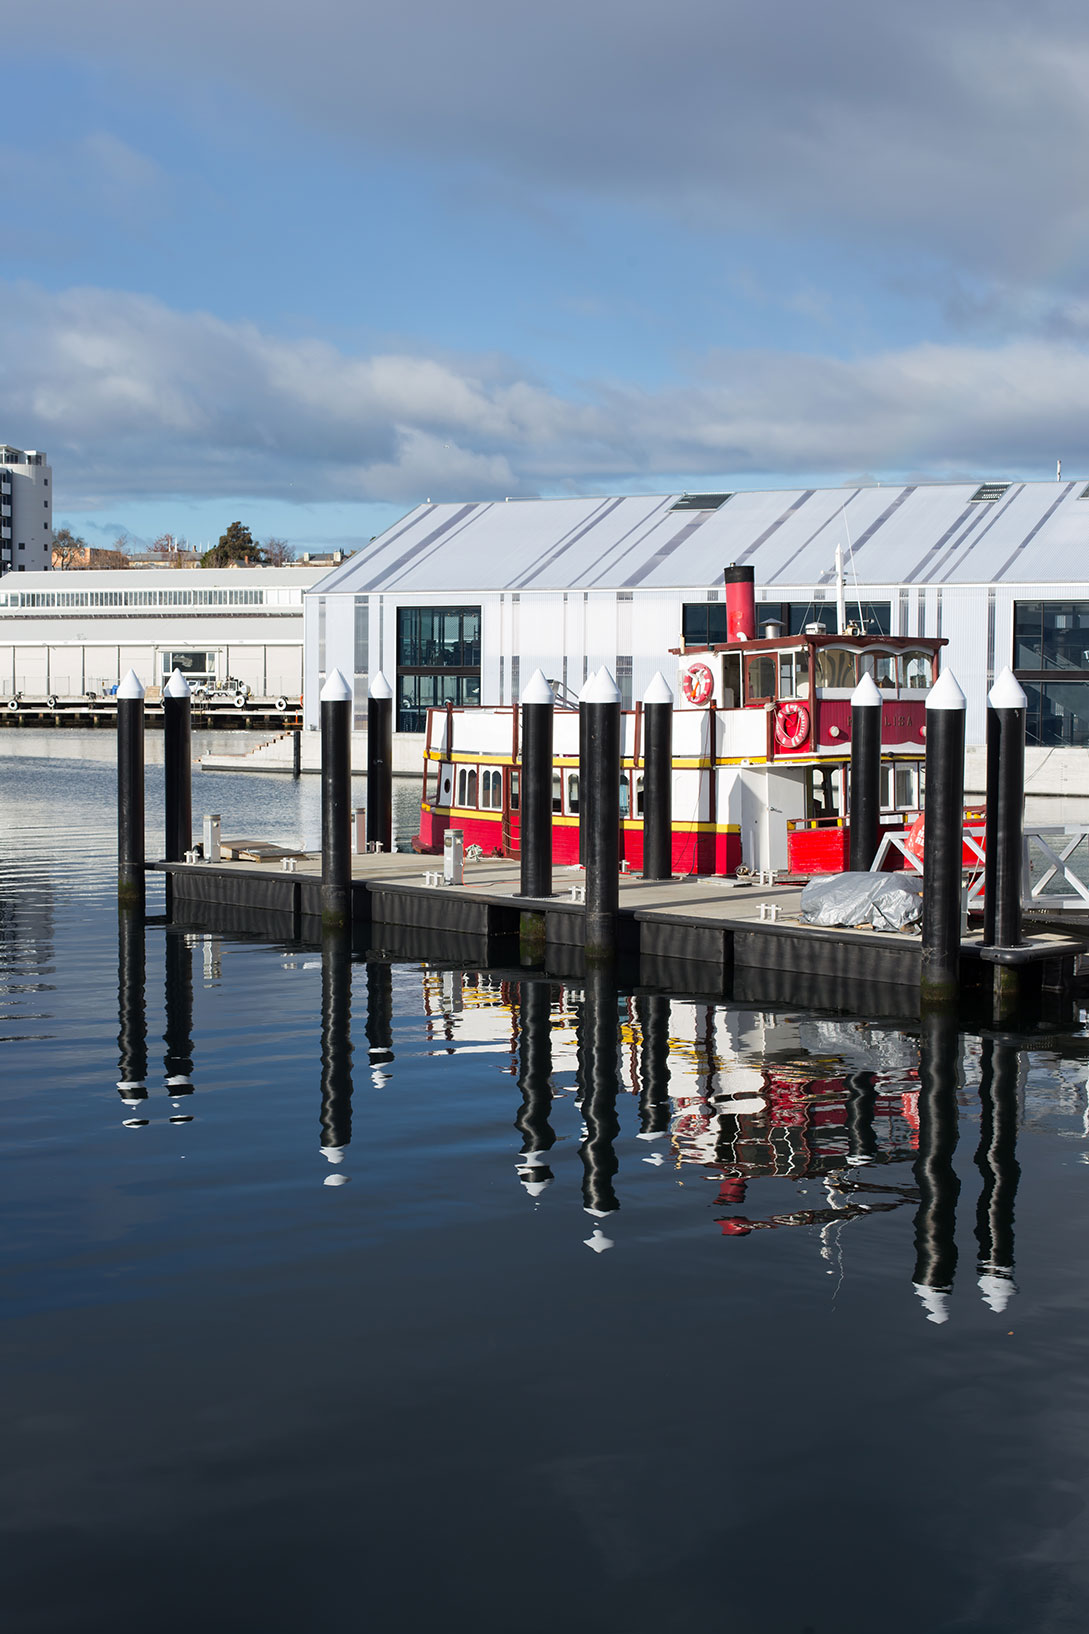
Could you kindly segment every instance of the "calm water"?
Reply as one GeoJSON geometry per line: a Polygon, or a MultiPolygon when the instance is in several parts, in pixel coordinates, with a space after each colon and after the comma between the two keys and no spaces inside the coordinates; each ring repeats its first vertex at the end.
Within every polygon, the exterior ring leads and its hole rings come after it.
{"type": "MultiPolygon", "coordinates": [[[[113,894],[113,777],[108,764],[0,761],[0,1152],[3,1161],[3,1626],[16,1630],[572,1630],[729,1630],[731,1634],[1071,1630],[1085,1627],[1089,1329],[1084,1244],[1089,1164],[1085,1039],[1075,1035],[1031,1049],[939,1031],[918,1037],[875,1023],[501,980],[478,972],[348,961],[343,950],[269,945],[118,923],[113,894]]],[[[198,778],[194,809],[220,811],[230,832],[315,842],[317,780],[198,778]]],[[[160,771],[149,768],[148,816],[159,816],[160,771]]]]}

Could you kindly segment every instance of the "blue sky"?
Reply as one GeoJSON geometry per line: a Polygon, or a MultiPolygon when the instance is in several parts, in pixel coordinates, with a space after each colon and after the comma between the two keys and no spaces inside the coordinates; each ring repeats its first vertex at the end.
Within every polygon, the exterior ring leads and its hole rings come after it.
{"type": "Polygon", "coordinates": [[[407,0],[395,10],[315,0],[304,11],[278,0],[197,0],[162,15],[143,0],[0,0],[5,43],[4,200],[0,276],[0,439],[50,452],[59,519],[93,539],[171,531],[209,540],[236,517],[303,547],[363,541],[421,499],[1001,475],[1088,474],[1089,176],[1082,159],[1089,136],[1089,22],[1073,4],[920,4],[894,11],[842,0],[824,5],[558,0],[544,13],[492,0],[407,0]]]}

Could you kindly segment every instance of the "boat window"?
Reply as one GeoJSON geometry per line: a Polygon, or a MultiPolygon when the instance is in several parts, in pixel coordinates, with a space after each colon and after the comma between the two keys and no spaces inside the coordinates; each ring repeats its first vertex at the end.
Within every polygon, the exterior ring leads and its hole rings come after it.
{"type": "Polygon", "coordinates": [[[840,767],[819,767],[813,769],[810,775],[809,795],[807,816],[813,820],[838,818],[843,812],[843,773],[840,767]]]}
{"type": "Polygon", "coordinates": [[[919,767],[910,764],[898,763],[895,767],[895,807],[899,810],[913,810],[920,808],[919,783],[919,767]]]}
{"type": "Polygon", "coordinates": [[[519,774],[517,770],[513,770],[510,775],[510,808],[513,813],[519,811],[519,774]]]}
{"type": "Polygon", "coordinates": [[[476,806],[478,802],[478,773],[476,768],[471,768],[468,773],[466,798],[464,804],[468,806],[476,806]]]}
{"type": "Polygon", "coordinates": [[[795,697],[794,672],[794,654],[782,654],[779,660],[780,675],[779,696],[785,698],[791,698],[795,697]]]}
{"type": "Polygon", "coordinates": [[[637,817],[642,818],[644,811],[644,775],[641,773],[635,777],[635,813],[637,817]]]}
{"type": "Polygon", "coordinates": [[[856,684],[856,654],[844,648],[828,647],[817,650],[816,679],[818,687],[831,689],[852,690],[856,684]]]}
{"type": "Polygon", "coordinates": [[[932,657],[925,653],[906,653],[900,658],[901,672],[901,686],[913,690],[928,690],[932,684],[932,657]]]}
{"type": "Polygon", "coordinates": [[[893,767],[888,764],[882,764],[880,771],[880,810],[885,811],[890,811],[894,809],[894,788],[893,767]]]}
{"type": "Polygon", "coordinates": [[[554,772],[552,779],[552,809],[553,813],[558,813],[562,812],[562,775],[558,772],[554,772]]]}
{"type": "Polygon", "coordinates": [[[426,803],[433,806],[437,803],[439,790],[441,766],[438,762],[428,762],[426,770],[426,788],[425,797],[426,803]]]}
{"type": "Polygon", "coordinates": [[[879,688],[895,690],[896,684],[896,660],[895,655],[876,652],[868,652],[861,655],[859,662],[859,675],[870,674],[879,688]]]}
{"type": "Polygon", "coordinates": [[[723,670],[723,708],[737,708],[741,706],[741,655],[737,653],[727,653],[722,656],[723,670]]]}
{"type": "Polygon", "coordinates": [[[795,696],[800,697],[808,696],[810,684],[810,651],[809,647],[802,647],[794,655],[794,662],[795,696]]]}
{"type": "Polygon", "coordinates": [[[619,813],[621,820],[628,818],[630,814],[630,787],[627,774],[622,774],[619,783],[619,813]]]}
{"type": "Polygon", "coordinates": [[[480,804],[483,809],[501,809],[502,803],[502,773],[497,770],[484,769],[481,779],[481,793],[480,804]]]}
{"type": "Polygon", "coordinates": [[[579,811],[579,774],[575,772],[569,772],[567,778],[567,812],[572,815],[577,815],[579,811]]]}
{"type": "Polygon", "coordinates": [[[467,796],[467,768],[460,768],[458,775],[458,789],[457,804],[462,807],[465,807],[467,796]]]}
{"type": "Polygon", "coordinates": [[[746,676],[745,699],[747,703],[773,698],[776,694],[777,678],[777,662],[775,653],[757,653],[746,658],[746,676]]]}

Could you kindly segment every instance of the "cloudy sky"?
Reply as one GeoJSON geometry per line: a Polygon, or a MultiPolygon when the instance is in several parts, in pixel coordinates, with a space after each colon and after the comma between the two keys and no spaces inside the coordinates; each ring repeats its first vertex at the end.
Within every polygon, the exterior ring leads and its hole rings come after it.
{"type": "Polygon", "coordinates": [[[5,49],[0,224],[0,440],[47,449],[55,468],[57,515],[93,538],[175,532],[212,539],[236,516],[301,546],[366,539],[420,499],[829,483],[858,478],[1011,476],[1089,475],[1089,10],[1063,0],[917,0],[913,6],[787,0],[558,0],[533,9],[506,1],[194,0],[169,8],[134,0],[0,0],[5,49]]]}

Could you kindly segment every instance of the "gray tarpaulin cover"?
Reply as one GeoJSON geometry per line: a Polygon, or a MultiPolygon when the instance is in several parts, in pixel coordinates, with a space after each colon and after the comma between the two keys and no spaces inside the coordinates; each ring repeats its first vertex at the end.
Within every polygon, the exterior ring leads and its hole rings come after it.
{"type": "Polygon", "coordinates": [[[848,872],[837,875],[815,878],[803,889],[799,916],[804,923],[828,927],[851,927],[871,924],[878,930],[898,930],[922,921],[922,876],[914,873],[896,873],[848,872]]]}

